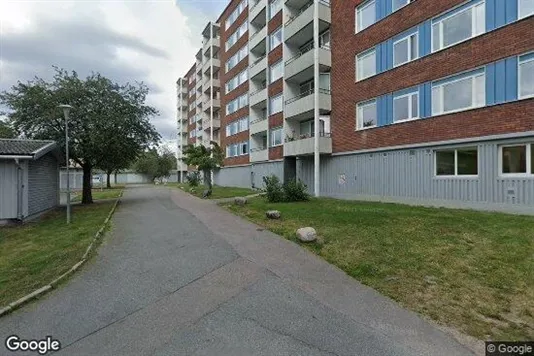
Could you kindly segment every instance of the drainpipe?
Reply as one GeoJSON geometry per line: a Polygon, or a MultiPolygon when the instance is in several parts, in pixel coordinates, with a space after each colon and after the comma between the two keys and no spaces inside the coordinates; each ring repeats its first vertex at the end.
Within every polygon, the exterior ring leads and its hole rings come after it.
{"type": "MultiPolygon", "coordinates": [[[[214,103],[213,94],[213,89],[214,85],[213,80],[213,72],[214,68],[213,63],[213,47],[210,43],[210,50],[209,48],[210,54],[210,124],[211,122],[210,129],[210,147],[213,149],[214,132],[213,128],[214,122],[214,116],[213,118],[214,112],[213,107],[214,103]]],[[[214,36],[213,30],[214,24],[210,22],[210,42],[214,40],[214,36]]],[[[214,173],[212,169],[210,172],[210,180],[212,185],[214,184],[213,179],[214,181],[214,173]]],[[[211,152],[211,156],[213,159],[213,152],[211,152]]]]}
{"type": "Polygon", "coordinates": [[[313,36],[314,46],[314,195],[319,198],[320,194],[320,162],[319,141],[320,129],[319,92],[320,88],[319,71],[319,0],[314,0],[313,36]]]}
{"type": "Polygon", "coordinates": [[[17,219],[21,221],[22,221],[23,217],[23,190],[24,186],[22,182],[23,180],[23,170],[18,158],[15,158],[14,161],[17,167],[17,219]]]}

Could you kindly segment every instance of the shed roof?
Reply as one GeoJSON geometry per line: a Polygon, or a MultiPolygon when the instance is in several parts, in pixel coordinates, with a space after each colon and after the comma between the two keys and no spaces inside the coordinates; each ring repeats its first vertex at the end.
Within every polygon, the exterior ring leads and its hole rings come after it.
{"type": "Polygon", "coordinates": [[[55,141],[43,140],[14,139],[13,139],[0,139],[0,158],[8,158],[15,157],[25,159],[36,159],[49,152],[57,148],[55,141]]]}

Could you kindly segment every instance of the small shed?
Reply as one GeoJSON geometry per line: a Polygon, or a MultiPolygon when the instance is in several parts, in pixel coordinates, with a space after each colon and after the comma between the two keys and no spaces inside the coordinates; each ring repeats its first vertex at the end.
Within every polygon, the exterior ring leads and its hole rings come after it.
{"type": "Polygon", "coordinates": [[[57,144],[53,141],[17,139],[0,139],[0,221],[10,220],[14,219],[23,221],[55,207],[59,205],[59,150],[57,144]]]}

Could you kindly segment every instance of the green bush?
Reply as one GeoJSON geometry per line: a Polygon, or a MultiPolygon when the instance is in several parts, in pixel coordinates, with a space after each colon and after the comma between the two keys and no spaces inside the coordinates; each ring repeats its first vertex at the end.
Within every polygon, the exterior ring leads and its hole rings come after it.
{"type": "Polygon", "coordinates": [[[272,203],[275,203],[284,201],[284,191],[281,183],[278,177],[274,175],[263,177],[263,179],[267,200],[272,203]]]}
{"type": "Polygon", "coordinates": [[[197,187],[200,183],[200,172],[196,171],[197,172],[189,172],[187,175],[187,180],[190,187],[197,187]]]}
{"type": "Polygon", "coordinates": [[[307,192],[307,187],[302,181],[294,179],[285,184],[284,184],[283,188],[285,201],[292,202],[305,201],[309,201],[309,195],[307,192]]]}

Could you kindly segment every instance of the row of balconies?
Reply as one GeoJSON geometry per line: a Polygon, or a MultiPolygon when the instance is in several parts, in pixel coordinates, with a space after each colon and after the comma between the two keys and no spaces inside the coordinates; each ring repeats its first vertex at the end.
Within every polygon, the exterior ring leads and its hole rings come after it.
{"type": "MultiPolygon", "coordinates": [[[[310,137],[300,138],[293,140],[286,140],[283,145],[283,151],[284,157],[291,157],[313,155],[314,151],[315,138],[312,136],[310,137]]],[[[266,147],[255,147],[250,150],[249,157],[250,162],[256,162],[267,161],[269,158],[269,149],[266,147]]],[[[319,154],[332,154],[332,140],[330,134],[323,134],[319,139],[319,154]]]]}

